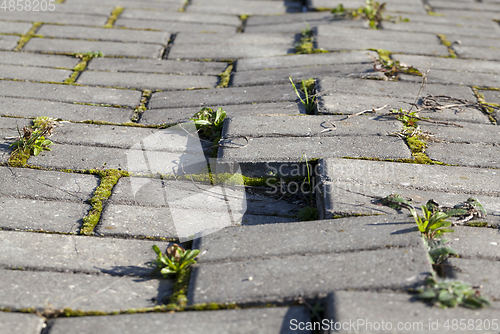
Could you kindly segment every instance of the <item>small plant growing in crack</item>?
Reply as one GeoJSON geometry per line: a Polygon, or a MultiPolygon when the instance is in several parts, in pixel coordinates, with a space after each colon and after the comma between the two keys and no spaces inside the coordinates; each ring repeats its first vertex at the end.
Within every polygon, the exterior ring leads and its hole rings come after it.
{"type": "Polygon", "coordinates": [[[366,0],[365,5],[358,8],[350,10],[344,8],[343,4],[340,4],[335,8],[330,11],[336,16],[340,16],[349,17],[355,19],[363,18],[367,20],[370,28],[375,29],[380,28],[380,24],[383,19],[383,13],[385,10],[386,3],[381,4],[374,0],[366,0]]]}
{"type": "Polygon", "coordinates": [[[316,96],[313,91],[314,89],[314,79],[305,80],[301,80],[301,85],[302,89],[300,91],[297,87],[290,76],[289,79],[293,87],[296,94],[305,108],[307,114],[313,114],[315,110],[316,106],[316,96]],[[301,97],[304,96],[304,98],[301,97]]]}
{"type": "Polygon", "coordinates": [[[154,245],[152,247],[158,257],[153,263],[156,267],[155,266],[154,272],[160,272],[165,278],[171,275],[177,275],[188,268],[188,267],[196,262],[195,258],[199,253],[200,251],[196,249],[192,250],[187,250],[176,244],[174,244],[167,249],[166,254],[162,253],[158,246],[154,245]]]}
{"type": "Polygon", "coordinates": [[[451,216],[439,211],[433,213],[427,206],[421,206],[422,210],[424,214],[424,217],[420,217],[415,210],[410,210],[420,232],[428,239],[432,239],[441,237],[445,233],[455,232],[453,229],[449,229],[452,223],[446,220],[447,218],[451,217],[451,216]]]}
{"type": "Polygon", "coordinates": [[[220,107],[215,111],[210,108],[203,108],[198,112],[190,120],[194,121],[195,124],[201,139],[212,142],[213,146],[212,155],[213,157],[217,152],[216,147],[221,138],[221,135],[223,123],[226,116],[226,112],[220,107]]]}
{"type": "Polygon", "coordinates": [[[391,57],[391,52],[386,50],[380,49],[371,49],[377,52],[379,56],[378,58],[373,58],[374,66],[374,70],[379,72],[383,72],[387,79],[388,80],[399,80],[399,73],[422,76],[422,73],[416,68],[412,66],[401,64],[399,60],[393,60],[391,57]]]}
{"type": "Polygon", "coordinates": [[[34,120],[34,125],[29,127],[23,127],[22,132],[18,127],[17,129],[19,137],[17,141],[13,142],[10,146],[14,149],[9,160],[9,164],[12,166],[21,166],[25,164],[30,155],[36,156],[45,150],[50,151],[52,150],[49,146],[53,144],[50,140],[46,139],[45,136],[50,135],[54,127],[54,120],[47,117],[40,117],[34,120]]]}
{"type": "Polygon", "coordinates": [[[313,32],[310,28],[308,23],[306,23],[306,29],[302,30],[301,31],[301,37],[299,41],[294,45],[296,54],[304,54],[323,53],[327,53],[328,51],[327,50],[319,49],[314,49],[314,36],[313,32]]]}

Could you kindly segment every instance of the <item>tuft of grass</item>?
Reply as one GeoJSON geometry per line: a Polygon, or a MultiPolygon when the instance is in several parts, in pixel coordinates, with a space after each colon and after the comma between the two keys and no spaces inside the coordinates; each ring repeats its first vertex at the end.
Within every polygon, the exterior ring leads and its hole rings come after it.
{"type": "Polygon", "coordinates": [[[336,16],[340,16],[349,17],[355,19],[363,18],[367,20],[370,28],[374,29],[378,29],[383,19],[383,13],[385,10],[386,3],[381,4],[374,0],[366,0],[365,5],[360,7],[356,9],[349,10],[344,8],[343,4],[340,4],[335,8],[330,11],[336,16]]]}
{"type": "Polygon", "coordinates": [[[307,114],[314,114],[316,106],[316,97],[314,93],[314,89],[315,83],[314,79],[301,80],[301,85],[302,89],[300,91],[297,87],[290,76],[289,79],[293,87],[296,94],[305,108],[307,114]],[[302,93],[305,96],[302,99],[302,93]]]}
{"type": "Polygon", "coordinates": [[[298,54],[306,54],[321,53],[325,53],[329,52],[327,50],[319,49],[314,49],[314,36],[313,32],[310,28],[308,23],[306,23],[306,29],[302,30],[301,33],[302,35],[299,41],[300,42],[295,43],[295,53],[298,54]]]}

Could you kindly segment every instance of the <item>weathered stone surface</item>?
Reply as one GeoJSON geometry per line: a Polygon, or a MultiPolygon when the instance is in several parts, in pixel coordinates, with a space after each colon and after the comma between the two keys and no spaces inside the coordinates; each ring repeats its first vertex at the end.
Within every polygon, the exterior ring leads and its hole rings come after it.
{"type": "Polygon", "coordinates": [[[202,33],[231,33],[235,32],[235,27],[226,25],[210,24],[197,23],[181,22],[165,21],[145,20],[135,19],[119,18],[115,23],[115,27],[122,27],[142,29],[151,29],[173,33],[183,32],[202,33]]]}
{"type": "Polygon", "coordinates": [[[257,34],[247,33],[243,34],[239,33],[225,33],[211,34],[191,33],[181,32],[176,37],[174,45],[189,45],[212,44],[220,46],[235,45],[253,45],[253,46],[281,44],[293,45],[297,40],[294,35],[274,34],[257,34]]]}
{"type": "Polygon", "coordinates": [[[132,108],[118,108],[81,105],[69,103],[64,103],[31,99],[14,98],[6,97],[0,97],[0,102],[2,105],[1,115],[14,116],[31,117],[33,118],[43,116],[59,119],[74,121],[94,120],[118,123],[129,122],[133,114],[132,108]]]}
{"type": "Polygon", "coordinates": [[[55,232],[72,233],[76,233],[81,225],[83,217],[87,215],[91,205],[78,203],[24,199],[6,197],[2,195],[0,198],[0,216],[2,217],[0,223],[2,228],[8,229],[25,230],[39,230],[55,232]]]}
{"type": "Polygon", "coordinates": [[[82,27],[61,26],[49,25],[43,25],[36,33],[45,37],[48,37],[74,39],[88,39],[106,41],[126,42],[147,43],[151,43],[167,45],[171,34],[163,32],[144,31],[104,28],[82,27]]]}
{"type": "Polygon", "coordinates": [[[274,102],[294,101],[298,98],[290,85],[275,85],[273,86],[268,86],[220,89],[171,92],[154,93],[151,97],[148,108],[153,109],[166,108],[189,107],[222,106],[226,105],[249,104],[255,102],[259,103],[274,102]]]}
{"type": "Polygon", "coordinates": [[[392,117],[376,116],[362,116],[350,119],[345,116],[338,115],[332,116],[311,116],[299,115],[295,116],[269,115],[261,116],[244,116],[232,117],[226,120],[224,126],[222,134],[222,138],[229,138],[250,137],[254,138],[265,137],[281,137],[285,136],[296,137],[303,137],[316,136],[319,138],[335,136],[355,136],[372,135],[383,136],[387,133],[401,130],[401,123],[392,117]]]}
{"type": "Polygon", "coordinates": [[[500,104],[500,91],[498,90],[479,90],[480,93],[484,95],[484,98],[486,102],[500,104]]]}
{"type": "Polygon", "coordinates": [[[193,45],[176,45],[175,42],[168,55],[169,60],[178,58],[183,59],[234,59],[250,57],[266,57],[284,55],[295,52],[294,48],[287,44],[257,45],[225,45],[222,49],[219,45],[205,44],[201,44],[194,48],[193,45]]]}
{"type": "Polygon", "coordinates": [[[119,87],[156,90],[178,90],[190,88],[215,88],[220,78],[213,76],[176,75],[161,74],[125,73],[122,72],[116,73],[94,71],[85,71],[77,78],[77,83],[87,85],[94,85],[119,87]]]}
{"type": "Polygon", "coordinates": [[[272,224],[260,226],[252,226],[230,227],[218,232],[195,240],[194,248],[200,249],[203,255],[199,259],[198,263],[243,261],[263,257],[268,258],[301,255],[308,255],[328,253],[340,253],[367,250],[384,249],[391,246],[396,247],[417,247],[421,244],[420,236],[413,227],[414,223],[410,218],[399,215],[384,216],[356,217],[322,221],[289,223],[285,224],[272,224]],[[293,243],[277,243],[276,239],[287,240],[294,240],[293,243]],[[252,246],[266,241],[265,249],[252,246]]]}
{"type": "Polygon", "coordinates": [[[15,79],[20,80],[43,81],[58,82],[62,82],[72,74],[72,71],[68,70],[58,69],[54,69],[35,67],[30,67],[14,65],[7,65],[0,64],[0,79],[15,79]]]}
{"type": "Polygon", "coordinates": [[[191,23],[198,23],[202,22],[205,24],[228,25],[236,28],[242,23],[236,16],[221,15],[213,13],[209,15],[194,13],[187,13],[158,11],[142,10],[126,8],[120,15],[120,18],[129,19],[140,19],[149,21],[153,20],[162,21],[167,21],[191,23]]]}
{"type": "Polygon", "coordinates": [[[303,256],[272,257],[263,259],[224,263],[206,263],[193,266],[189,294],[189,303],[194,304],[210,302],[265,302],[273,300],[292,300],[297,296],[308,298],[323,296],[331,291],[341,289],[403,289],[415,284],[426,275],[430,269],[426,251],[421,247],[400,248],[335,254],[326,254],[303,256]],[[215,284],[224,280],[224,285],[215,284]]]}
{"type": "Polygon", "coordinates": [[[169,280],[145,279],[140,279],[128,277],[116,277],[105,275],[95,276],[91,275],[32,271],[10,270],[0,270],[3,283],[0,287],[0,291],[3,297],[0,303],[0,307],[17,309],[26,308],[34,308],[42,310],[49,306],[57,309],[70,308],[76,310],[110,312],[138,308],[151,307],[156,305],[156,301],[160,301],[172,292],[172,284],[169,280]]]}
{"type": "Polygon", "coordinates": [[[202,62],[188,61],[166,60],[139,59],[117,58],[95,58],[90,61],[88,65],[88,70],[98,70],[116,72],[132,72],[155,73],[181,74],[200,75],[217,75],[223,72],[227,68],[227,63],[219,62],[202,62]]]}
{"type": "Polygon", "coordinates": [[[445,269],[448,277],[455,280],[466,282],[474,286],[480,286],[480,293],[490,300],[498,300],[500,297],[500,285],[496,279],[500,273],[500,266],[497,261],[493,261],[474,259],[450,258],[447,262],[451,267],[445,269]]]}
{"type": "Polygon", "coordinates": [[[19,38],[18,36],[2,35],[0,37],[0,50],[10,50],[14,49],[17,45],[19,38]]]}
{"type": "Polygon", "coordinates": [[[15,65],[33,66],[48,67],[56,67],[61,68],[72,69],[79,61],[79,59],[74,57],[66,56],[51,55],[37,54],[18,52],[8,52],[2,51],[0,54],[0,63],[15,65]]]}
{"type": "MultiPolygon", "coordinates": [[[[487,228],[460,226],[455,226],[454,228],[455,232],[447,236],[451,239],[451,248],[455,249],[462,258],[473,260],[478,258],[493,261],[499,261],[500,257],[498,249],[500,245],[500,237],[498,233],[495,229],[487,228]]],[[[498,221],[500,214],[500,210],[498,206],[491,216],[494,216],[498,221]]],[[[491,213],[495,208],[490,205],[481,202],[486,209],[491,213]]],[[[472,221],[472,223],[485,220],[486,219],[479,219],[472,221]]]]}
{"type": "Polygon", "coordinates": [[[26,314],[10,312],[0,312],[0,323],[2,323],[2,334],[15,333],[37,334],[41,333],[44,326],[44,320],[43,318],[33,314],[26,314]]]}
{"type": "Polygon", "coordinates": [[[357,39],[353,41],[351,38],[340,36],[331,37],[327,36],[319,36],[317,39],[317,44],[319,48],[331,51],[356,50],[371,49],[382,49],[397,53],[405,53],[423,55],[440,56],[444,56],[448,55],[448,51],[445,46],[436,44],[427,44],[419,43],[384,40],[374,40],[367,38],[357,39]]]}
{"type": "MultiPolygon", "coordinates": [[[[16,22],[10,22],[0,21],[0,32],[6,34],[24,34],[28,32],[31,29],[32,25],[28,23],[16,22]]],[[[4,37],[6,36],[1,36],[4,37]]]]}
{"type": "Polygon", "coordinates": [[[193,0],[187,8],[188,13],[196,12],[201,13],[213,13],[217,14],[240,15],[244,14],[251,15],[270,15],[283,14],[291,12],[299,12],[302,10],[301,6],[298,2],[290,1],[281,2],[271,1],[248,0],[244,1],[240,0],[214,0],[209,3],[199,0],[193,0]]]}
{"type": "Polygon", "coordinates": [[[422,130],[430,132],[435,140],[453,143],[481,143],[493,145],[500,142],[500,133],[497,126],[491,124],[481,124],[459,123],[455,123],[464,127],[450,126],[446,126],[444,127],[437,124],[422,122],[421,126],[422,130]]]}
{"type": "Polygon", "coordinates": [[[187,334],[199,333],[202,327],[205,334],[230,334],[234,333],[249,334],[257,333],[270,334],[280,333],[284,334],[299,333],[310,333],[310,331],[292,331],[289,326],[291,321],[305,322],[310,321],[309,311],[303,307],[293,307],[287,308],[277,307],[275,308],[259,308],[231,310],[184,312],[178,312],[170,314],[160,314],[156,313],[110,316],[92,317],[83,317],[64,319],[60,318],[51,322],[49,334],[77,334],[82,330],[88,332],[98,332],[104,334],[109,334],[118,332],[126,334],[135,332],[140,328],[152,333],[163,332],[181,332],[187,334]]]}
{"type": "MultiPolygon", "coordinates": [[[[484,330],[484,320],[488,319],[491,325],[491,319],[495,319],[500,309],[500,303],[493,303],[492,307],[478,311],[462,307],[443,309],[429,306],[418,300],[412,295],[405,293],[386,293],[351,291],[339,291],[328,295],[325,318],[331,320],[327,322],[329,333],[373,333],[382,330],[394,333],[401,333],[410,332],[426,334],[439,332],[446,333],[454,333],[457,329],[452,329],[453,319],[463,319],[472,320],[474,325],[482,324],[471,330],[460,330],[461,333],[477,333],[477,327],[483,333],[492,334],[496,331],[484,330]],[[380,328],[375,332],[374,328],[380,328]],[[446,323],[450,327],[445,327],[446,323]]],[[[459,327],[459,320],[456,327],[459,327]]]]}
{"type": "MultiPolygon", "coordinates": [[[[133,8],[162,10],[177,11],[183,6],[183,0],[173,0],[153,1],[145,0],[147,1],[125,0],[87,0],[86,4],[87,3],[93,6],[100,6],[104,5],[109,6],[120,6],[133,8]]],[[[76,0],[69,0],[64,3],[70,5],[77,5],[81,3],[80,1],[76,0]]]]}
{"type": "Polygon", "coordinates": [[[472,11],[500,11],[498,4],[485,2],[486,3],[478,3],[466,1],[458,1],[454,3],[450,3],[446,1],[438,0],[432,0],[428,3],[434,8],[439,9],[443,8],[444,9],[454,9],[467,10],[467,12],[472,11]]]}
{"type": "Polygon", "coordinates": [[[92,41],[79,40],[57,39],[49,39],[33,38],[24,46],[23,50],[53,53],[77,53],[92,52],[97,50],[102,52],[103,55],[108,56],[122,56],[135,57],[154,58],[158,59],[161,55],[164,48],[162,45],[150,44],[127,43],[92,41]]]}
{"type": "Polygon", "coordinates": [[[500,147],[496,144],[491,145],[479,144],[445,143],[431,143],[426,150],[426,153],[431,159],[444,162],[448,164],[452,164],[464,166],[494,168],[498,168],[500,161],[500,147]]]}
{"type": "Polygon", "coordinates": [[[107,104],[135,106],[139,104],[141,96],[141,92],[136,91],[89,87],[82,87],[67,85],[47,84],[39,83],[8,81],[0,81],[0,95],[6,97],[31,98],[64,102],[75,103],[86,103],[107,104]]]}
{"type": "Polygon", "coordinates": [[[341,77],[362,77],[373,73],[373,64],[341,64],[332,66],[297,67],[271,70],[258,70],[233,73],[230,83],[231,86],[261,85],[266,84],[284,84],[290,81],[290,76],[296,81],[311,78],[319,78],[332,76],[341,77]]]}
{"type": "Polygon", "coordinates": [[[84,202],[91,198],[93,193],[99,182],[99,178],[92,175],[85,175],[81,174],[44,171],[22,168],[14,168],[0,167],[0,177],[2,180],[2,186],[0,189],[0,194],[6,196],[12,196],[18,198],[27,198],[44,200],[59,200],[75,202],[84,202]]]}
{"type": "Polygon", "coordinates": [[[382,24],[384,29],[390,30],[407,31],[412,31],[424,33],[449,34],[458,34],[468,36],[498,37],[500,31],[500,27],[492,21],[489,28],[463,27],[440,25],[442,24],[416,23],[409,22],[407,23],[401,24],[389,22],[383,22],[382,24]]]}
{"type": "Polygon", "coordinates": [[[453,45],[452,47],[460,57],[478,59],[493,60],[497,61],[500,60],[499,51],[497,48],[488,48],[484,47],[484,48],[464,46],[457,45],[453,45]]]}
{"type": "Polygon", "coordinates": [[[405,55],[395,54],[392,57],[398,60],[403,64],[415,67],[423,71],[431,69],[429,78],[433,77],[435,69],[452,71],[458,69],[462,71],[485,73],[500,73],[500,65],[498,62],[474,60],[468,60],[453,58],[430,57],[422,56],[405,55]]]}
{"type": "Polygon", "coordinates": [[[440,8],[436,10],[439,12],[439,13],[448,17],[456,17],[461,19],[465,19],[494,20],[500,18],[500,12],[488,11],[472,11],[468,10],[450,9],[440,8]]]}
{"type": "Polygon", "coordinates": [[[151,247],[155,243],[163,252],[170,245],[166,242],[158,241],[105,238],[38,233],[0,231],[1,248],[0,263],[1,268],[22,268],[27,269],[42,268],[46,271],[70,272],[135,276],[147,277],[151,274],[153,269],[150,264],[155,255],[151,247]]]}
{"type": "Polygon", "coordinates": [[[372,51],[353,51],[351,52],[325,53],[310,54],[292,55],[284,57],[273,57],[253,58],[241,59],[236,62],[236,72],[247,71],[285,68],[325,65],[359,63],[372,63],[372,57],[376,57],[376,53],[372,51]]]}
{"type": "MultiPolygon", "coordinates": [[[[447,39],[455,46],[475,46],[485,48],[489,48],[493,47],[498,48],[500,47],[500,38],[477,37],[473,37],[453,34],[448,34],[450,35],[446,35],[447,39]]],[[[498,17],[500,18],[500,13],[497,13],[498,17]]],[[[480,19],[484,20],[484,16],[480,19]]],[[[487,12],[482,14],[488,14],[487,12]]]]}
{"type": "MultiPolygon", "coordinates": [[[[472,86],[500,86],[500,74],[494,74],[470,72],[455,71],[443,70],[435,69],[430,72],[427,80],[430,83],[453,84],[472,86]]],[[[421,78],[411,75],[406,75],[404,74],[399,77],[405,81],[421,82],[421,78]]]]}
{"type": "Polygon", "coordinates": [[[104,4],[101,2],[90,5],[84,5],[80,2],[63,2],[65,3],[60,3],[56,5],[54,12],[58,13],[62,13],[91,14],[103,16],[109,16],[114,8],[109,4],[104,4]]]}
{"type": "MultiPolygon", "coordinates": [[[[287,23],[261,25],[247,26],[245,29],[245,33],[293,33],[298,34],[307,27],[305,23],[298,21],[287,23]]],[[[310,29],[318,28],[318,26],[331,24],[333,21],[335,25],[340,25],[348,27],[364,28],[368,25],[362,20],[336,20],[332,17],[331,19],[312,21],[307,20],[310,29]]]]}
{"type": "Polygon", "coordinates": [[[340,23],[340,21],[334,21],[334,17],[329,12],[313,11],[309,11],[307,12],[288,13],[287,15],[277,15],[269,16],[267,15],[263,16],[259,15],[253,16],[248,17],[246,24],[246,28],[254,26],[264,26],[269,27],[270,25],[285,24],[289,23],[306,22],[310,24],[314,22],[335,22],[334,24],[340,23]]]}

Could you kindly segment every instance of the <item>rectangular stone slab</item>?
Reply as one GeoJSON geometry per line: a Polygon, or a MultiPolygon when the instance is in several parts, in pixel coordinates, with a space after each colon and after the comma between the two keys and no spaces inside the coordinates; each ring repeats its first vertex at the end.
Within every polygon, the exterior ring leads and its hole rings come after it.
{"type": "Polygon", "coordinates": [[[210,235],[195,240],[193,247],[199,249],[201,254],[198,263],[244,261],[249,259],[321,254],[326,253],[341,253],[367,250],[384,249],[388,247],[417,247],[421,245],[421,238],[419,233],[414,229],[415,225],[412,219],[398,215],[384,216],[357,217],[309,222],[301,222],[282,224],[274,224],[259,226],[250,226],[230,227],[210,235]],[[293,242],[276,242],[279,240],[293,240],[293,242]],[[259,244],[266,244],[266,247],[254,247],[259,244]]]}
{"type": "Polygon", "coordinates": [[[491,319],[496,319],[500,308],[500,302],[493,303],[492,307],[479,310],[468,309],[464,307],[442,309],[431,307],[407,293],[386,293],[355,291],[339,291],[328,295],[325,318],[329,327],[327,333],[374,333],[373,328],[377,328],[381,331],[383,321],[385,330],[392,328],[391,332],[395,332],[399,323],[401,328],[397,333],[409,332],[426,334],[437,333],[456,333],[456,330],[452,330],[453,319],[471,319],[474,323],[474,330],[460,330],[461,333],[475,333],[479,332],[492,334],[497,331],[485,330],[478,324],[485,324],[484,320],[489,319],[491,329],[491,319]],[[448,322],[449,328],[443,326],[448,322]]]}
{"type": "Polygon", "coordinates": [[[2,323],[2,330],[6,333],[17,333],[36,334],[40,334],[45,324],[43,318],[38,316],[34,314],[26,314],[10,312],[0,312],[0,323],[2,323]]]}
{"type": "Polygon", "coordinates": [[[115,27],[123,27],[141,29],[150,29],[159,31],[174,32],[182,32],[207,33],[233,33],[237,29],[233,26],[214,24],[193,23],[185,22],[164,21],[146,20],[122,18],[119,18],[115,23],[115,27]]]}
{"type": "Polygon", "coordinates": [[[69,70],[57,69],[34,67],[18,66],[16,65],[0,64],[0,78],[5,79],[27,80],[34,81],[62,82],[66,79],[70,77],[73,72],[69,70]]]}
{"type": "Polygon", "coordinates": [[[82,330],[88,332],[98,332],[102,334],[110,334],[118,332],[125,334],[133,334],[139,327],[151,333],[174,332],[181,332],[185,334],[195,334],[200,332],[200,328],[203,328],[203,333],[210,334],[230,334],[234,333],[247,334],[273,334],[277,333],[290,334],[296,332],[289,329],[288,325],[292,319],[299,322],[305,322],[310,321],[309,310],[304,307],[270,307],[268,308],[258,308],[234,310],[200,311],[193,312],[159,313],[137,314],[109,316],[89,317],[59,318],[50,322],[50,334],[79,334],[82,330]]]}
{"type": "Polygon", "coordinates": [[[2,228],[10,230],[35,230],[68,233],[76,233],[81,226],[83,217],[85,217],[90,209],[90,205],[78,203],[24,199],[7,197],[2,195],[0,198],[0,215],[1,217],[0,224],[2,228]]]}
{"type": "Polygon", "coordinates": [[[233,15],[241,15],[241,13],[246,13],[249,15],[272,15],[283,14],[291,12],[301,12],[301,5],[292,1],[284,2],[286,3],[254,0],[248,0],[244,1],[236,0],[214,0],[209,3],[197,0],[194,0],[186,10],[189,13],[209,13],[233,15]]]}
{"type": "Polygon", "coordinates": [[[79,61],[79,59],[75,57],[67,56],[52,55],[36,54],[17,52],[12,52],[2,51],[0,54],[0,63],[15,65],[37,66],[46,67],[56,67],[61,68],[72,69],[79,61]]]}
{"type": "Polygon", "coordinates": [[[126,43],[91,41],[79,40],[57,39],[58,38],[50,39],[33,38],[24,46],[23,50],[32,51],[54,53],[81,53],[97,51],[101,51],[104,56],[124,56],[133,57],[154,58],[159,59],[164,49],[163,45],[149,44],[126,43]]]}
{"type": "Polygon", "coordinates": [[[13,50],[17,45],[20,37],[18,36],[2,35],[0,38],[0,50],[13,50]]]}
{"type": "Polygon", "coordinates": [[[415,23],[409,22],[404,24],[400,24],[389,22],[384,22],[383,25],[384,29],[390,30],[407,31],[413,31],[441,34],[460,34],[465,36],[490,37],[497,37],[500,32],[500,27],[493,22],[491,22],[490,28],[477,28],[468,26],[466,27],[448,26],[439,24],[419,23],[415,23]]]}
{"type": "MultiPolygon", "coordinates": [[[[500,74],[495,74],[481,73],[456,71],[442,70],[437,69],[430,72],[428,78],[428,83],[454,84],[472,86],[491,87],[495,87],[500,86],[500,74]]],[[[416,76],[408,75],[401,75],[400,78],[406,81],[421,82],[421,78],[417,78],[416,76]]]]}
{"type": "Polygon", "coordinates": [[[24,34],[28,32],[31,29],[32,25],[28,23],[16,22],[6,22],[2,21],[1,23],[0,21],[0,32],[2,33],[9,34],[7,33],[14,34],[24,34]]]}
{"type": "Polygon", "coordinates": [[[127,8],[120,14],[120,18],[133,19],[140,19],[150,21],[152,20],[181,22],[192,23],[198,23],[202,22],[206,24],[219,24],[237,27],[242,23],[237,17],[224,15],[212,14],[208,15],[195,13],[158,11],[131,9],[127,8]]]}
{"type": "Polygon", "coordinates": [[[104,275],[91,275],[34,271],[10,270],[0,270],[3,282],[0,288],[0,292],[3,297],[0,303],[1,307],[14,309],[31,308],[43,310],[49,306],[56,309],[70,308],[74,310],[110,312],[137,308],[152,307],[157,305],[156,301],[160,301],[172,292],[172,282],[167,280],[150,279],[144,280],[124,276],[120,277],[104,275]]]}
{"type": "MultiPolygon", "coordinates": [[[[500,254],[499,250],[500,246],[500,237],[496,229],[464,226],[456,226],[452,228],[456,231],[455,232],[447,236],[451,241],[450,247],[457,251],[461,258],[472,260],[477,259],[482,259],[492,261],[500,261],[500,254]]],[[[500,210],[497,210],[495,217],[497,221],[499,220],[500,210]]],[[[486,219],[478,219],[470,222],[472,223],[482,221],[486,221],[486,219]]],[[[482,203],[484,207],[489,207],[482,203]]]]}
{"type": "Polygon", "coordinates": [[[400,63],[426,70],[429,66],[432,70],[436,69],[447,70],[455,70],[459,69],[463,71],[485,73],[500,73],[500,65],[498,62],[477,60],[467,60],[455,58],[448,58],[434,57],[420,56],[396,54],[392,57],[402,62],[400,63]]]}
{"type": "Polygon", "coordinates": [[[426,154],[433,160],[441,161],[448,164],[473,167],[496,168],[500,165],[500,147],[496,145],[474,144],[450,143],[432,143],[426,150],[426,154]]]}
{"type": "Polygon", "coordinates": [[[120,108],[93,106],[69,103],[65,103],[32,99],[15,98],[5,97],[0,97],[0,102],[2,106],[1,114],[9,116],[18,116],[34,118],[42,116],[71,121],[81,121],[90,120],[105,121],[115,123],[120,123],[129,122],[134,113],[131,107],[120,108]]]}
{"type": "Polygon", "coordinates": [[[134,106],[139,104],[141,97],[141,92],[128,90],[121,90],[104,88],[88,87],[84,87],[65,85],[47,84],[27,82],[5,81],[0,81],[0,95],[6,97],[10,97],[31,98],[73,103],[77,102],[103,104],[123,105],[134,106]]]}
{"type": "Polygon", "coordinates": [[[430,269],[427,252],[422,246],[414,248],[397,248],[369,251],[301,256],[273,257],[266,259],[247,260],[239,262],[201,264],[193,266],[188,296],[189,304],[194,304],[212,302],[262,303],[274,301],[290,301],[299,296],[306,298],[313,298],[325,295],[332,291],[342,289],[405,289],[415,284],[425,277],[430,269]],[[223,285],[216,283],[223,281],[223,285]]]}
{"type": "Polygon", "coordinates": [[[168,55],[168,59],[174,59],[178,58],[183,59],[215,59],[219,60],[224,59],[234,59],[250,57],[266,57],[284,55],[295,52],[290,44],[254,45],[225,45],[222,49],[220,45],[204,44],[200,44],[195,48],[191,45],[176,45],[175,41],[168,55]]]}
{"type": "Polygon", "coordinates": [[[172,92],[167,92],[153,93],[147,109],[171,108],[182,107],[193,107],[218,106],[242,104],[249,104],[255,102],[259,103],[270,102],[296,101],[297,97],[291,85],[271,85],[267,86],[252,87],[200,90],[172,92]]]}
{"type": "Polygon", "coordinates": [[[55,13],[48,11],[45,12],[41,11],[37,12],[27,11],[0,11],[0,19],[5,20],[17,21],[34,22],[56,23],[63,24],[81,25],[88,26],[103,26],[107,21],[107,16],[99,15],[89,15],[73,13],[55,13]]]}
{"type": "Polygon", "coordinates": [[[64,235],[41,233],[20,232],[0,231],[0,254],[0,267],[7,268],[42,269],[48,271],[119,275],[148,277],[153,271],[153,267],[150,262],[156,258],[156,254],[151,248],[155,243],[164,252],[170,244],[167,242],[159,241],[123,239],[64,235]]]}

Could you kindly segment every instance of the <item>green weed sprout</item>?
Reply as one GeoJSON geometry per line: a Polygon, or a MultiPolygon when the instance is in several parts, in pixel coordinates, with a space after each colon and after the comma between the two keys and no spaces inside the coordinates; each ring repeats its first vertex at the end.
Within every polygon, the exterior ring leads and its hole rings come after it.
{"type": "Polygon", "coordinates": [[[226,113],[221,107],[216,111],[210,108],[203,108],[198,112],[189,120],[193,120],[199,132],[202,137],[207,139],[212,140],[220,138],[223,122],[226,116],[226,113]]]}
{"type": "Polygon", "coordinates": [[[445,220],[451,216],[441,212],[434,212],[434,213],[425,206],[421,206],[424,216],[423,218],[418,215],[415,210],[410,210],[417,224],[419,231],[428,239],[439,238],[445,233],[454,232],[454,229],[448,229],[447,227],[451,226],[451,222],[445,220]]]}
{"type": "Polygon", "coordinates": [[[18,127],[17,130],[19,135],[19,139],[10,145],[15,150],[21,151],[36,156],[40,153],[45,150],[51,151],[49,145],[54,144],[43,136],[50,132],[51,127],[42,126],[39,128],[34,130],[30,127],[24,127],[22,135],[18,127]]]}
{"type": "Polygon", "coordinates": [[[311,87],[307,87],[305,82],[303,79],[301,82],[302,90],[300,91],[304,94],[305,98],[303,99],[299,91],[293,81],[291,77],[289,77],[289,79],[293,87],[296,94],[299,98],[301,102],[304,106],[307,114],[313,114],[316,104],[315,96],[316,95],[312,94],[311,87]]]}
{"type": "Polygon", "coordinates": [[[457,281],[448,281],[438,282],[434,274],[427,278],[424,285],[417,289],[418,294],[418,298],[425,300],[441,308],[452,308],[461,305],[473,309],[481,308],[490,305],[489,301],[481,295],[479,291],[472,288],[469,284],[457,281]]]}
{"type": "Polygon", "coordinates": [[[355,19],[358,18],[364,18],[369,21],[370,28],[374,29],[378,29],[381,21],[384,19],[382,15],[385,9],[386,3],[381,4],[374,0],[365,0],[365,6],[359,7],[358,9],[346,10],[341,3],[335,8],[330,11],[336,16],[349,16],[355,19]]]}
{"type": "Polygon", "coordinates": [[[152,248],[158,256],[156,260],[152,263],[156,266],[154,271],[156,272],[159,271],[165,278],[172,274],[178,275],[179,274],[192,264],[196,263],[195,258],[199,253],[199,250],[186,250],[178,245],[174,244],[167,249],[167,254],[163,254],[160,250],[158,246],[154,245],[153,244],[152,248]]]}

